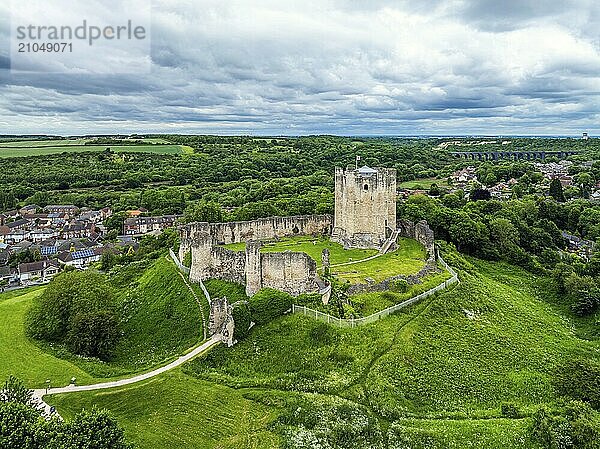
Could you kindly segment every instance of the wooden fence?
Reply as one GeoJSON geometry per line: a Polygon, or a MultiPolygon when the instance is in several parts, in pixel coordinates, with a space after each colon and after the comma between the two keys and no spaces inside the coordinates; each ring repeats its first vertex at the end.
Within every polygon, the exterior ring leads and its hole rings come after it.
{"type": "Polygon", "coordinates": [[[355,327],[367,324],[372,323],[417,302],[442,290],[453,284],[460,282],[457,274],[443,259],[438,252],[438,259],[442,266],[451,274],[451,278],[445,281],[433,288],[400,303],[368,316],[360,318],[342,319],[304,306],[292,305],[292,313],[297,313],[309,316],[322,321],[341,327],[355,327]]]}

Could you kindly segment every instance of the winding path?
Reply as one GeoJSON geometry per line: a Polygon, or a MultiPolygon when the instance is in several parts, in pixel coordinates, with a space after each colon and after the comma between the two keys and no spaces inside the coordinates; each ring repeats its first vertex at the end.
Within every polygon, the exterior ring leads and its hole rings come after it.
{"type": "MultiPolygon", "coordinates": [[[[68,386],[46,389],[37,389],[33,390],[33,397],[34,401],[38,402],[41,410],[48,417],[52,415],[50,405],[43,401],[43,397],[49,395],[78,392],[113,388],[125,386],[146,380],[173,369],[183,364],[211,348],[221,342],[221,335],[217,334],[213,335],[210,339],[206,340],[207,329],[207,325],[202,304],[195,292],[189,284],[184,275],[178,270],[181,277],[195,299],[200,309],[203,328],[203,333],[205,341],[198,346],[192,348],[185,354],[168,364],[151,371],[120,380],[88,385],[77,386],[72,384],[68,386]]],[[[178,267],[184,266],[179,261],[174,253],[170,250],[171,256],[178,267]]],[[[210,305],[210,296],[204,285],[200,283],[207,300],[210,305]]],[[[54,415],[61,417],[55,411],[54,415]]]]}
{"type": "Polygon", "coordinates": [[[206,351],[216,345],[220,343],[221,339],[220,335],[214,335],[208,340],[196,347],[191,351],[168,364],[152,371],[137,375],[133,377],[119,380],[89,385],[83,385],[79,386],[71,385],[65,387],[61,387],[48,389],[39,389],[33,390],[33,396],[40,404],[44,409],[44,411],[49,417],[50,413],[50,406],[43,401],[43,396],[48,395],[98,390],[125,386],[152,378],[177,367],[206,351]]]}

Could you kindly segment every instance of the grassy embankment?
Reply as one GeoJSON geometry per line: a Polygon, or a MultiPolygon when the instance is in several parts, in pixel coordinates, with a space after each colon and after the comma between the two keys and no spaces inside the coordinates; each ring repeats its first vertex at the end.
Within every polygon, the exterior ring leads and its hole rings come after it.
{"type": "Polygon", "coordinates": [[[0,295],[0,314],[2,321],[0,328],[0,380],[12,374],[22,378],[29,387],[42,387],[47,379],[51,379],[54,386],[66,385],[74,375],[80,384],[88,384],[103,381],[107,378],[122,377],[134,372],[140,372],[162,364],[184,352],[202,339],[202,325],[198,304],[178,274],[174,264],[164,258],[154,261],[148,268],[133,265],[117,274],[112,280],[120,289],[118,301],[123,319],[122,328],[123,336],[116,349],[112,360],[108,362],[74,356],[65,349],[57,346],[32,341],[26,337],[24,323],[27,312],[44,289],[21,290],[0,295]]]}
{"type": "Polygon", "coordinates": [[[599,360],[600,343],[596,339],[583,337],[579,320],[557,305],[549,280],[507,264],[471,261],[474,265],[461,272],[462,282],[459,286],[371,325],[353,329],[337,329],[299,315],[282,317],[267,325],[254,328],[247,339],[232,348],[217,347],[205,356],[185,365],[184,370],[136,388],[56,397],[51,400],[67,416],[93,403],[110,408],[126,428],[127,435],[142,448],[155,448],[168,441],[170,447],[231,447],[234,436],[243,437],[235,442],[236,447],[278,447],[272,431],[298,432],[297,422],[287,420],[274,427],[266,424],[280,414],[286,414],[299,396],[306,401],[345,401],[367,409],[376,419],[379,432],[385,436],[381,447],[396,448],[400,439],[411,447],[446,448],[478,447],[491,449],[538,447],[527,436],[531,412],[541,405],[558,406],[560,399],[555,390],[555,372],[567,359],[581,356],[599,360]],[[500,406],[508,401],[520,409],[522,417],[510,420],[501,415],[500,406]],[[201,405],[197,398],[207,398],[201,405]]]}

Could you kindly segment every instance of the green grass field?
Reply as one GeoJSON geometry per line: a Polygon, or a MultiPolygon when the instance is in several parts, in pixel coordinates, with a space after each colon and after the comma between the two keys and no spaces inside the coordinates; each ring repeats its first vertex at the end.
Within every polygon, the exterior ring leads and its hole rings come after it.
{"type": "Polygon", "coordinates": [[[396,275],[407,275],[417,273],[425,264],[426,252],[423,246],[413,239],[399,238],[398,243],[399,248],[395,251],[367,261],[354,264],[336,267],[332,267],[332,273],[339,277],[352,283],[366,283],[366,278],[371,278],[379,282],[396,275]]]}
{"type": "Polygon", "coordinates": [[[406,181],[402,182],[398,184],[398,188],[403,189],[419,189],[428,190],[434,183],[441,187],[448,187],[447,179],[429,178],[425,178],[421,179],[406,181]]]}
{"type": "MultiPolygon", "coordinates": [[[[300,236],[296,237],[284,238],[276,242],[266,242],[261,249],[262,252],[281,252],[286,250],[306,253],[317,262],[317,267],[321,268],[321,256],[323,249],[327,248],[330,252],[331,272],[339,277],[352,283],[365,283],[368,277],[380,281],[395,275],[417,273],[425,264],[426,253],[423,246],[414,240],[405,238],[398,239],[398,250],[368,261],[335,267],[333,265],[359,261],[368,258],[377,254],[377,250],[371,249],[353,249],[345,250],[340,244],[333,242],[326,238],[316,238],[309,236],[300,236]]],[[[245,242],[226,245],[225,247],[232,250],[241,251],[245,250],[245,242]]]]}
{"type": "Polygon", "coordinates": [[[54,385],[67,385],[73,376],[83,383],[92,383],[94,378],[80,368],[69,361],[63,360],[45,352],[25,337],[24,321],[25,316],[31,305],[33,300],[42,293],[44,289],[23,289],[0,295],[0,379],[5,379],[10,375],[14,375],[20,378],[30,387],[44,387],[46,379],[51,379],[54,385]]]}
{"type": "Polygon", "coordinates": [[[101,152],[109,148],[116,153],[140,152],[162,154],[192,154],[194,150],[190,147],[180,145],[170,144],[161,139],[143,139],[149,144],[131,145],[114,145],[110,144],[96,145],[84,145],[90,139],[67,139],[63,140],[26,141],[6,142],[0,143],[0,158],[18,157],[37,156],[55,154],[59,154],[65,152],[71,153],[86,152],[101,152]]]}
{"type": "MultiPolygon", "coordinates": [[[[17,140],[5,142],[0,142],[0,147],[39,147],[50,146],[54,147],[61,146],[83,145],[87,142],[89,142],[94,139],[86,138],[80,138],[76,139],[58,139],[36,140],[17,140]]],[[[171,144],[168,140],[157,138],[146,138],[142,139],[136,139],[148,144],[171,144]]]]}
{"type": "Polygon", "coordinates": [[[52,396],[48,401],[59,409],[63,417],[70,419],[83,408],[89,409],[94,405],[109,409],[125,429],[127,437],[140,449],[178,448],[263,449],[279,447],[279,437],[268,430],[267,425],[277,416],[274,409],[244,398],[243,392],[190,377],[177,370],[148,381],[125,388],[101,392],[94,392],[52,396]]]}
{"type": "MultiPolygon", "coordinates": [[[[353,261],[361,260],[377,254],[377,250],[371,249],[351,249],[345,250],[342,245],[331,241],[326,237],[317,238],[310,236],[299,236],[295,237],[282,238],[278,241],[266,241],[261,248],[261,252],[281,252],[285,251],[304,252],[317,262],[317,266],[321,267],[321,255],[324,248],[328,249],[330,253],[330,261],[331,265],[353,261]]],[[[245,251],[245,242],[241,242],[225,245],[226,248],[237,251],[245,251]]]]}
{"type": "Polygon", "coordinates": [[[125,272],[119,275],[127,279],[115,279],[114,282],[121,282],[120,306],[124,317],[123,336],[116,349],[113,360],[107,362],[74,356],[62,347],[31,341],[25,335],[24,322],[26,314],[36,297],[42,293],[44,289],[15,291],[0,295],[0,315],[2,319],[0,330],[0,380],[11,374],[19,376],[31,387],[41,387],[49,377],[55,386],[67,385],[74,375],[80,385],[103,381],[107,378],[119,378],[160,365],[174,358],[201,341],[202,337],[202,325],[199,306],[179,276],[173,263],[164,258],[157,260],[139,276],[129,279],[125,272]]]}

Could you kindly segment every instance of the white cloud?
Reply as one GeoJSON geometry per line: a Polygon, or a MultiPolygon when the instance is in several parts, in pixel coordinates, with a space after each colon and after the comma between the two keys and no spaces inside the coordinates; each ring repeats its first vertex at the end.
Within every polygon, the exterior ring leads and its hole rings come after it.
{"type": "Polygon", "coordinates": [[[597,29],[600,6],[589,0],[548,3],[541,9],[534,0],[509,3],[458,0],[421,2],[328,0],[285,1],[275,0],[186,1],[158,0],[153,3],[152,50],[153,66],[151,75],[76,76],[38,75],[16,76],[0,71],[0,132],[60,132],[167,131],[284,134],[327,132],[343,134],[496,133],[506,134],[599,132],[600,52],[597,29]]]}

